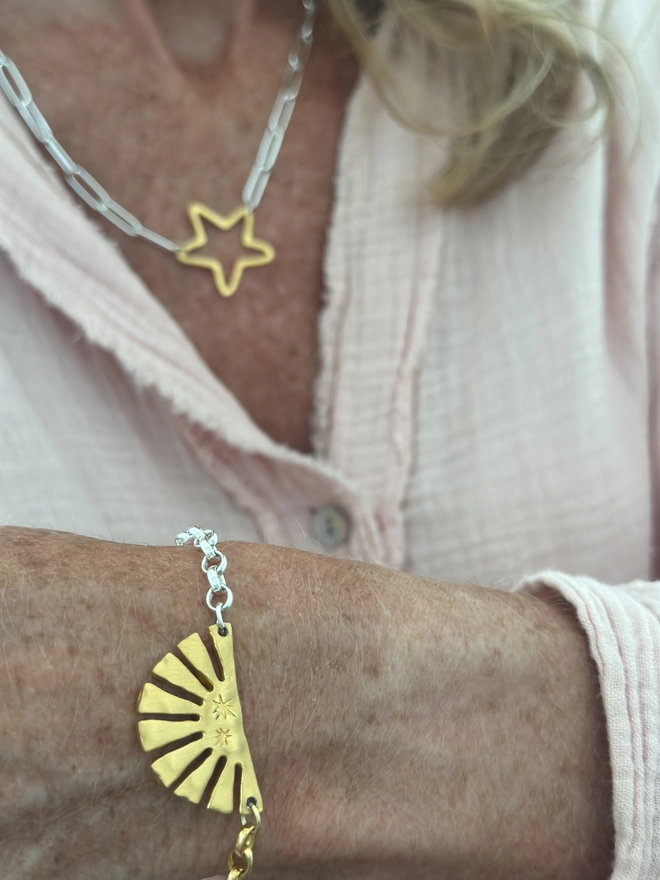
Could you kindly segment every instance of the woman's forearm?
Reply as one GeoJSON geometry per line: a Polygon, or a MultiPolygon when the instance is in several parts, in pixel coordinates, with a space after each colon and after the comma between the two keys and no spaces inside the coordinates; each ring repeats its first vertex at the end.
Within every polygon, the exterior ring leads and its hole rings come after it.
{"type": "MultiPolygon", "coordinates": [[[[283,879],[290,871],[334,879],[349,866],[355,877],[476,877],[605,878],[612,844],[609,765],[597,676],[583,634],[570,614],[535,597],[431,582],[376,567],[260,545],[234,544],[225,548],[231,564],[227,576],[237,596],[230,617],[234,625],[237,672],[246,730],[265,803],[264,828],[257,847],[257,864],[283,879]]],[[[59,534],[14,529],[0,531],[0,574],[3,584],[2,645],[7,675],[0,677],[2,776],[0,815],[3,865],[12,865],[10,877],[88,878],[90,864],[107,875],[174,878],[220,873],[237,829],[227,818],[182,801],[160,786],[137,742],[135,699],[154,662],[192,631],[204,633],[211,621],[203,602],[205,584],[194,550],[132,547],[59,534]]]]}

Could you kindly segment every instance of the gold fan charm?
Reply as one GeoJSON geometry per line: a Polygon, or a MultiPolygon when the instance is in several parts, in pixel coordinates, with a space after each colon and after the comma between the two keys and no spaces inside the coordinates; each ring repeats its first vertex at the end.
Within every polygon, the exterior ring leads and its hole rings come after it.
{"type": "Polygon", "coordinates": [[[225,622],[223,635],[216,624],[209,628],[214,659],[196,632],[177,645],[180,656],[169,652],[151,671],[157,683],[145,683],[138,700],[138,712],[145,717],[138,724],[140,740],[145,751],[169,749],[153,761],[152,768],[163,783],[176,794],[195,803],[203,802],[208,808],[225,813],[233,812],[235,785],[239,793],[239,810],[243,816],[252,816],[251,804],[262,812],[262,800],[244,731],[235,674],[232,627],[225,622]]]}

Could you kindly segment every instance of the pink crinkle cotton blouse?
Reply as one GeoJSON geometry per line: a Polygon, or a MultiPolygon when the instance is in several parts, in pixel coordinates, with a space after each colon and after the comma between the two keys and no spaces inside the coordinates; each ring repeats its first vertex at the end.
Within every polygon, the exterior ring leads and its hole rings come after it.
{"type": "Polygon", "coordinates": [[[223,539],[266,541],[398,567],[431,577],[511,590],[553,586],[575,607],[598,668],[607,718],[613,779],[616,858],[613,880],[657,880],[660,876],[660,583],[656,582],[655,524],[660,458],[658,431],[660,248],[656,196],[660,175],[660,29],[651,15],[654,0],[618,0],[610,14],[611,28],[635,65],[637,84],[620,77],[625,100],[607,137],[593,144],[598,120],[563,130],[537,165],[485,205],[467,210],[440,210],[432,204],[423,185],[442,159],[438,147],[395,123],[364,79],[351,98],[337,162],[335,205],[327,242],[313,456],[279,446],[259,430],[111,243],[85,215],[5,102],[0,111],[0,523],[74,531],[118,541],[164,544],[189,524],[215,528],[223,539]]]}

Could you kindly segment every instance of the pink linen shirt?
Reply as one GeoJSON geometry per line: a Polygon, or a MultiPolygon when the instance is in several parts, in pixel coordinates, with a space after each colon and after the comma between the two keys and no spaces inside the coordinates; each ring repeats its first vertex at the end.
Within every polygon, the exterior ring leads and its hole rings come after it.
{"type": "Polygon", "coordinates": [[[191,524],[215,528],[223,539],[265,541],[365,560],[437,578],[512,590],[551,584],[574,605],[598,667],[607,719],[613,779],[616,856],[613,880],[650,880],[660,878],[660,583],[656,582],[654,510],[658,502],[658,310],[660,254],[656,193],[660,180],[659,29],[650,19],[652,0],[619,0],[611,14],[612,29],[636,65],[636,99],[622,75],[626,104],[606,138],[593,145],[597,121],[564,130],[538,164],[487,204],[467,210],[439,210],[425,192],[424,183],[442,160],[438,147],[395,123],[364,79],[359,83],[348,108],[337,164],[335,203],[326,247],[324,306],[320,321],[320,365],[315,398],[314,454],[308,456],[278,445],[260,431],[111,243],[87,217],[4,101],[0,111],[0,523],[60,529],[114,540],[162,544],[191,524]],[[339,547],[323,527],[328,521],[349,532],[339,547]]]}

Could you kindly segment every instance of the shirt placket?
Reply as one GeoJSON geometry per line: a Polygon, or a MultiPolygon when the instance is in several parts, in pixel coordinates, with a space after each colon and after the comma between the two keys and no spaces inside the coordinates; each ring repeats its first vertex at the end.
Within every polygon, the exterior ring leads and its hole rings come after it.
{"type": "Polygon", "coordinates": [[[340,154],[336,206],[326,254],[327,304],[321,323],[321,373],[318,385],[315,442],[320,456],[357,486],[365,516],[369,521],[380,563],[400,567],[406,558],[405,495],[413,465],[416,388],[442,253],[444,216],[428,195],[426,185],[440,164],[440,152],[432,143],[405,129],[391,117],[366,79],[353,97],[340,154]]]}

